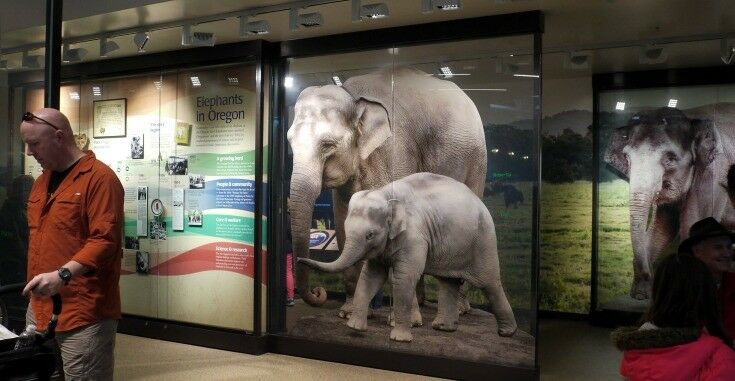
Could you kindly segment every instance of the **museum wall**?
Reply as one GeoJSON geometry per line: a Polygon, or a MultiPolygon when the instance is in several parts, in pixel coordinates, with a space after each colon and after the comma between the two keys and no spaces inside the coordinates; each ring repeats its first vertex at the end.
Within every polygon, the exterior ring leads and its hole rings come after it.
{"type": "MultiPolygon", "coordinates": [[[[220,67],[193,69],[120,78],[104,79],[64,85],[61,90],[61,109],[69,118],[81,146],[85,145],[117,173],[125,189],[125,244],[121,282],[122,309],[126,314],[249,331],[253,329],[253,237],[255,194],[255,67],[252,63],[220,67]]],[[[26,98],[27,109],[41,108],[42,91],[29,89],[26,98]]],[[[25,172],[37,177],[41,169],[32,158],[26,158],[25,172]]]]}

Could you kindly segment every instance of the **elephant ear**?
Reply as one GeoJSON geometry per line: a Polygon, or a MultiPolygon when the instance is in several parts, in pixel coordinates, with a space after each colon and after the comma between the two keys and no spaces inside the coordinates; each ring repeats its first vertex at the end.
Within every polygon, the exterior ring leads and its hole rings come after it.
{"type": "Polygon", "coordinates": [[[357,102],[356,122],[358,137],[357,141],[360,157],[363,160],[367,159],[371,153],[385,142],[392,134],[387,111],[382,104],[368,100],[364,98],[360,98],[357,102]]]}
{"type": "Polygon", "coordinates": [[[604,156],[604,161],[607,163],[625,177],[629,177],[629,164],[625,154],[623,151],[624,147],[628,144],[630,128],[627,126],[616,128],[612,135],[604,156]]]}
{"type": "Polygon", "coordinates": [[[392,212],[392,216],[389,221],[389,239],[393,239],[401,233],[406,230],[407,226],[406,217],[407,219],[406,212],[405,203],[395,199],[389,200],[392,212]]]}
{"type": "Polygon", "coordinates": [[[717,134],[711,120],[693,119],[691,122],[691,126],[694,138],[692,148],[696,163],[702,167],[709,165],[714,159],[716,154],[717,154],[718,142],[717,134]]]}

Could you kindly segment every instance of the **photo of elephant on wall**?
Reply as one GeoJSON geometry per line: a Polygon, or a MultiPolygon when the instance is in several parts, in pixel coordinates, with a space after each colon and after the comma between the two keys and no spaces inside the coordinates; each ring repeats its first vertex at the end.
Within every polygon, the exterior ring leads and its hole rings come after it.
{"type": "Polygon", "coordinates": [[[350,200],[345,225],[346,240],[343,252],[335,262],[325,263],[299,257],[299,262],[321,271],[340,272],[367,258],[354,293],[353,312],[346,325],[358,331],[366,331],[370,300],[383,285],[392,269],[391,282],[394,292],[395,325],[390,334],[390,340],[410,342],[413,338],[410,328],[415,324],[413,311],[417,310],[414,294],[416,283],[423,273],[435,276],[439,282],[437,315],[432,324],[432,328],[443,331],[456,331],[459,318],[457,302],[461,281],[466,281],[482,290],[497,321],[497,331],[500,336],[511,336],[516,332],[517,324],[501,282],[495,226],[489,211],[480,198],[465,185],[445,176],[429,173],[417,173],[393,182],[377,190],[366,190],[355,193],[350,200]]]}
{"type": "MultiPolygon", "coordinates": [[[[300,92],[294,108],[294,119],[286,135],[293,153],[293,169],[290,188],[291,226],[294,252],[297,258],[309,258],[309,233],[315,201],[323,190],[332,189],[337,239],[341,249],[345,243],[345,221],[348,203],[353,194],[362,190],[376,189],[413,173],[428,171],[448,176],[465,184],[478,196],[482,195],[487,169],[487,153],[482,121],[474,103],[456,84],[408,67],[391,67],[369,74],[350,77],[341,85],[311,86],[300,92]]],[[[326,293],[323,287],[309,288],[309,268],[302,265],[297,268],[296,285],[302,298],[310,305],[318,306],[326,302],[326,293]]],[[[362,262],[358,262],[343,272],[347,301],[340,311],[340,316],[347,317],[351,311],[351,303],[362,262]]]]}
{"type": "Polygon", "coordinates": [[[735,211],[728,199],[727,190],[718,184],[725,184],[728,170],[735,161],[735,125],[727,123],[715,123],[707,119],[691,119],[678,109],[666,107],[635,114],[626,125],[616,129],[610,139],[603,160],[629,181],[629,206],[630,230],[633,249],[633,282],[629,296],[639,300],[648,299],[650,295],[653,264],[657,257],[678,234],[681,241],[687,237],[690,226],[698,220],[711,216],[730,229],[735,228],[735,211]]]}

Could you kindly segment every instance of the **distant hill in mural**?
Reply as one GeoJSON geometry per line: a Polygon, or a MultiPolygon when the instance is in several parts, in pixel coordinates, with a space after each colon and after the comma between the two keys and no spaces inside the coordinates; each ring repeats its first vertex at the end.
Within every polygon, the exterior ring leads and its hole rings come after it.
{"type": "MultiPolygon", "coordinates": [[[[542,134],[546,136],[556,136],[562,134],[565,129],[569,129],[583,136],[587,133],[587,129],[592,123],[592,112],[585,110],[569,110],[542,118],[542,134]]],[[[509,123],[511,125],[520,129],[532,129],[534,123],[530,118],[509,123]]]]}

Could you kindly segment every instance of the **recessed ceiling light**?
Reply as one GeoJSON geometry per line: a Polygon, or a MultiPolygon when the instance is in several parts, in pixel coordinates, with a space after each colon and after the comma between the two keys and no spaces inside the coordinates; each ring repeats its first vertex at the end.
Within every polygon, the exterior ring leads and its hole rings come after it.
{"type": "Polygon", "coordinates": [[[332,77],[333,83],[338,86],[342,86],[342,82],[339,76],[336,75],[332,77]]]}
{"type": "Polygon", "coordinates": [[[355,22],[359,21],[362,19],[371,19],[384,18],[389,16],[389,11],[388,6],[384,3],[376,3],[361,5],[361,0],[352,0],[352,21],[355,22]]]}
{"type": "Polygon", "coordinates": [[[80,97],[79,93],[75,91],[72,91],[69,93],[70,99],[75,100],[79,100],[80,98],[80,97]]]}
{"type": "Polygon", "coordinates": [[[676,99],[669,99],[668,103],[668,107],[672,108],[676,108],[677,104],[678,104],[678,100],[676,99]]]}
{"type": "Polygon", "coordinates": [[[453,77],[453,73],[451,69],[452,68],[447,65],[443,65],[440,67],[441,75],[445,76],[444,77],[444,78],[449,79],[453,77]]]}
{"type": "Polygon", "coordinates": [[[162,81],[158,80],[160,81],[154,81],[154,87],[158,90],[160,90],[162,87],[162,81]]]}
{"type": "Polygon", "coordinates": [[[531,74],[513,74],[514,77],[518,77],[533,78],[539,78],[539,75],[531,74]]]}
{"type": "Polygon", "coordinates": [[[198,76],[191,76],[190,79],[193,87],[200,87],[201,85],[201,84],[200,80],[198,76]]]}
{"type": "Polygon", "coordinates": [[[625,110],[625,107],[626,103],[624,102],[618,101],[616,104],[616,105],[615,109],[621,111],[625,110]]]}
{"type": "Polygon", "coordinates": [[[284,87],[289,88],[291,88],[292,87],[294,82],[294,78],[290,76],[286,76],[284,80],[284,87]]]}
{"type": "Polygon", "coordinates": [[[96,85],[92,86],[92,91],[94,96],[101,96],[102,94],[102,87],[99,85],[96,85]]]}
{"type": "Polygon", "coordinates": [[[228,83],[231,85],[238,85],[239,83],[239,79],[236,77],[228,77],[228,83]]]}

